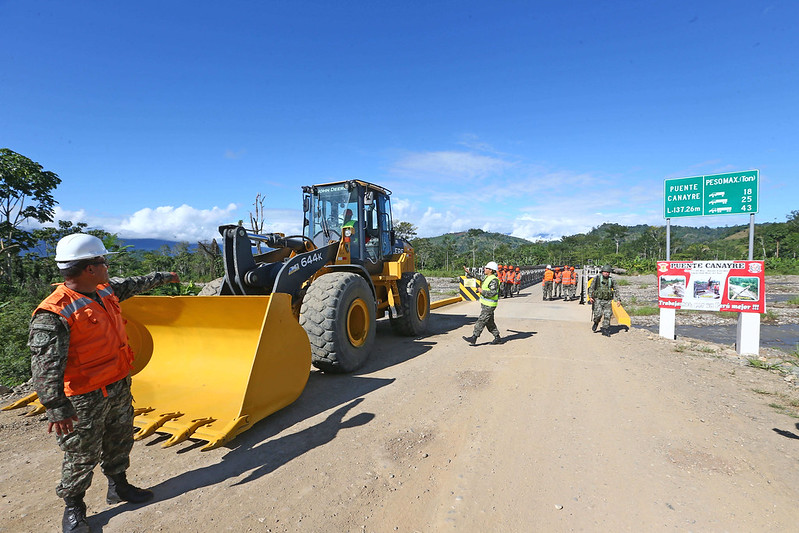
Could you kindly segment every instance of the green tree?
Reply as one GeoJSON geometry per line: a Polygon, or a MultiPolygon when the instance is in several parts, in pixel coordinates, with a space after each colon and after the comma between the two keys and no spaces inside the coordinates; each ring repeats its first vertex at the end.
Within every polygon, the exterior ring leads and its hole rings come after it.
{"type": "Polygon", "coordinates": [[[622,241],[627,234],[629,230],[624,226],[614,223],[606,224],[604,228],[605,232],[609,238],[614,242],[616,251],[615,253],[619,255],[619,247],[622,241]]]}
{"type": "Polygon", "coordinates": [[[0,152],[0,251],[5,261],[4,278],[10,275],[13,259],[19,252],[29,249],[36,242],[31,233],[19,228],[27,219],[33,219],[41,223],[53,221],[54,207],[57,203],[51,193],[62,180],[53,172],[44,170],[41,165],[7,148],[2,148],[0,152]]]}
{"type": "Polygon", "coordinates": [[[409,241],[416,237],[418,228],[410,222],[402,221],[398,221],[394,226],[394,230],[397,237],[405,240],[409,241]]]}

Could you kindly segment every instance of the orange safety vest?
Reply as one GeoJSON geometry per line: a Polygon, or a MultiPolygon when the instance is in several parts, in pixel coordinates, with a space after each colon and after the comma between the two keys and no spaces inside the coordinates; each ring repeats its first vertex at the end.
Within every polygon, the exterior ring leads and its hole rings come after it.
{"type": "Polygon", "coordinates": [[[565,270],[562,274],[562,283],[565,285],[571,285],[572,283],[572,275],[571,271],[567,270],[565,270]]]}
{"type": "Polygon", "coordinates": [[[544,275],[544,281],[553,281],[554,277],[554,273],[551,269],[546,269],[544,275]]]}
{"type": "Polygon", "coordinates": [[[514,279],[515,284],[520,284],[522,277],[522,276],[521,272],[516,272],[515,275],[515,281],[514,279]]]}
{"type": "Polygon", "coordinates": [[[558,271],[560,272],[555,273],[555,278],[554,280],[556,284],[560,284],[561,282],[562,276],[562,272],[558,271]]]}
{"type": "Polygon", "coordinates": [[[73,396],[101,389],[106,397],[105,387],[126,377],[132,368],[133,353],[128,344],[128,339],[118,300],[109,284],[98,285],[97,292],[104,305],[105,309],[95,300],[67,287],[63,283],[34,310],[34,315],[41,310],[52,311],[68,321],[70,332],[70,337],[67,362],[64,377],[64,389],[66,396],[73,396]]]}

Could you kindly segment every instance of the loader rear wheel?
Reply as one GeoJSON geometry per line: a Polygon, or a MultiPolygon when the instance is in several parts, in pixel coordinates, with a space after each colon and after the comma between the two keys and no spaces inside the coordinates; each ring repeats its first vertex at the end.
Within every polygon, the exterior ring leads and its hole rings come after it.
{"type": "Polygon", "coordinates": [[[398,281],[398,286],[402,311],[402,317],[390,318],[391,326],[395,333],[407,336],[417,336],[423,334],[427,329],[430,312],[430,305],[429,286],[425,278],[420,272],[402,274],[402,278],[398,281]]]}
{"type": "Polygon", "coordinates": [[[342,373],[354,371],[366,362],[374,342],[376,329],[375,305],[372,291],[364,278],[357,274],[346,272],[333,272],[322,276],[312,283],[304,296],[300,312],[300,324],[307,333],[311,344],[312,364],[323,371],[331,373],[342,373]]]}

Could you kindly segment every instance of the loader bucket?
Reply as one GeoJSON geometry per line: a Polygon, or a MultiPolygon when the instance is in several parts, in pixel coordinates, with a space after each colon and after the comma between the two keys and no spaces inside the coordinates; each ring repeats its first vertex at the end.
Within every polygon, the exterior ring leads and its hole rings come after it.
{"type": "Polygon", "coordinates": [[[296,400],[305,387],[311,366],[311,352],[309,339],[292,312],[290,294],[274,293],[269,296],[137,296],[123,302],[122,307],[132,348],[135,354],[132,387],[136,417],[133,424],[140,429],[133,437],[139,440],[157,431],[173,435],[162,445],[167,448],[190,437],[209,441],[203,450],[209,450],[222,445],[260,420],[296,400]]]}

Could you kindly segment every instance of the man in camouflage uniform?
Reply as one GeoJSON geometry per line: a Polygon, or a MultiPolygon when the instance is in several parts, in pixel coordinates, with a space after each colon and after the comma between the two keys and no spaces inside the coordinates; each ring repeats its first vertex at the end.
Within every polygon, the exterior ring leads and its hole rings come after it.
{"type": "MultiPolygon", "coordinates": [[[[495,261],[491,261],[484,268],[485,275],[480,287],[476,290],[480,294],[481,312],[475,324],[472,336],[468,337],[462,337],[471,345],[475,345],[477,339],[485,327],[495,337],[491,344],[502,344],[502,340],[494,319],[494,313],[498,304],[500,288],[500,284],[496,274],[498,266],[495,261]]],[[[472,277],[467,268],[464,266],[467,277],[472,277]]]]}
{"type": "Polygon", "coordinates": [[[601,270],[600,274],[593,278],[588,293],[593,312],[592,316],[593,320],[592,331],[596,332],[599,322],[602,321],[602,326],[601,331],[604,336],[610,337],[610,322],[612,314],[612,302],[616,297],[616,289],[614,280],[610,276],[612,268],[608,265],[604,265],[601,270]]]}
{"type": "Polygon", "coordinates": [[[140,489],[128,483],[125,473],[129,465],[129,456],[133,443],[133,409],[130,389],[132,356],[119,307],[120,301],[163,284],[180,282],[176,273],[158,272],[143,276],[109,279],[105,255],[109,254],[99,239],[87,234],[72,234],[58,241],[56,260],[65,281],[36,308],[30,323],[29,345],[32,355],[31,364],[34,387],[42,404],[46,407],[49,421],[48,434],[55,429],[58,444],[64,452],[61,481],[55,491],[66,503],[62,524],[63,532],[90,532],[83,497],[92,480],[93,470],[98,463],[109,480],[107,503],[126,501],[140,503],[153,498],[152,491],[140,489]]]}

